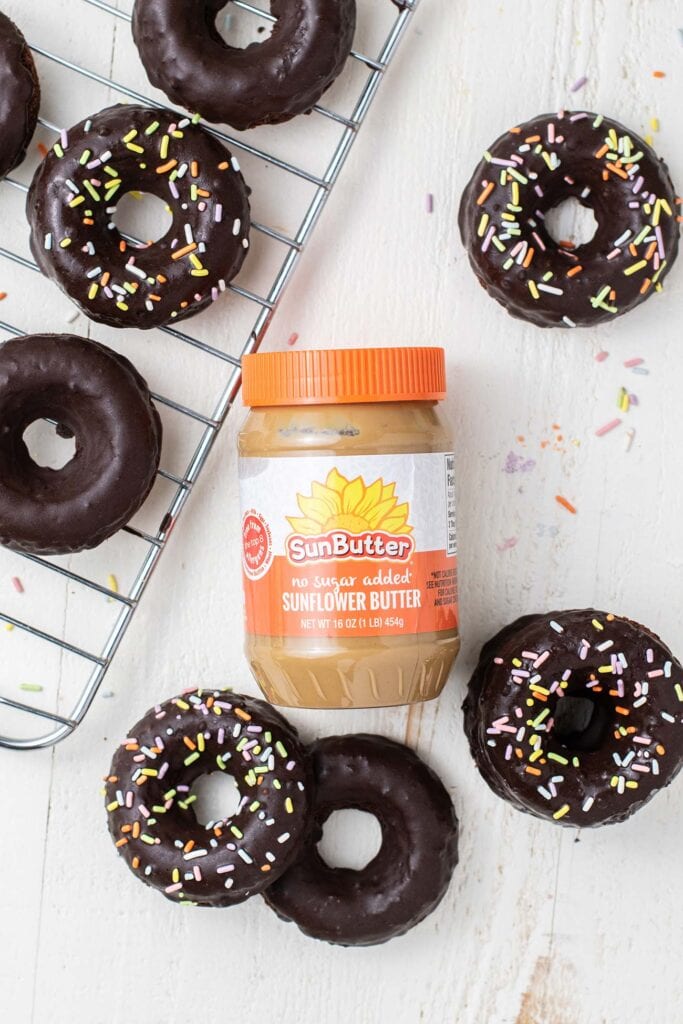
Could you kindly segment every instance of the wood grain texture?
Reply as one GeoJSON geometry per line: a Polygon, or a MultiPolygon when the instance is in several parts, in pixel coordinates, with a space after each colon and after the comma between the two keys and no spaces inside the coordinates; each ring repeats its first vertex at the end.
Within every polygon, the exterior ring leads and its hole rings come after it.
{"type": "MultiPolygon", "coordinates": [[[[24,755],[0,751],[0,878],[0,999],[6,1024],[62,1024],[265,1019],[282,1024],[418,1024],[623,1024],[680,1020],[683,978],[679,969],[683,784],[679,782],[626,824],[580,835],[521,816],[490,794],[470,762],[459,713],[468,674],[483,640],[511,617],[556,606],[597,605],[641,619],[681,652],[681,423],[680,408],[682,267],[673,270],[664,292],[628,316],[594,332],[544,332],[511,320],[474,282],[455,225],[460,194],[482,149],[511,124],[562,106],[587,106],[645,133],[653,116],[662,122],[654,144],[683,181],[683,139],[680,117],[683,5],[675,0],[425,0],[308,253],[270,331],[269,346],[283,347],[294,330],[303,346],[426,342],[446,345],[457,444],[463,653],[441,701],[409,710],[294,714],[306,737],[333,732],[376,731],[410,742],[443,775],[462,822],[461,864],[438,912],[403,939],[369,950],[342,950],[314,943],[277,920],[258,898],[227,913],[178,909],[136,883],[114,856],[98,789],[115,745],[149,705],[187,685],[228,685],[256,693],[242,655],[235,438],[240,416],[233,416],[104,686],[116,696],[98,699],[82,729],[54,751],[24,755]],[[618,431],[598,440],[593,429],[613,416],[617,390],[626,384],[641,402],[628,416],[637,436],[629,454],[618,431]],[[644,356],[650,376],[632,375],[621,364],[632,356],[644,356]],[[535,465],[515,474],[503,471],[509,452],[535,465]],[[572,517],[553,500],[564,494],[579,510],[572,517]],[[585,73],[589,84],[573,97],[569,86],[585,73]],[[434,213],[426,213],[426,193],[434,194],[434,213]]],[[[33,40],[144,89],[144,81],[126,27],[77,0],[6,0],[4,7],[33,40]]],[[[34,328],[64,330],[70,306],[51,286],[0,279],[3,318],[34,328]]],[[[151,340],[114,338],[152,380],[206,399],[190,353],[151,340]]],[[[44,113],[61,123],[112,101],[105,88],[88,86],[41,64],[46,77],[44,113]]],[[[46,597],[24,566],[25,602],[59,628],[98,631],[70,584],[46,597]]],[[[2,636],[3,680],[11,687],[41,670],[40,655],[14,644],[14,634],[2,636]]],[[[277,130],[278,146],[316,145],[312,120],[277,130]]],[[[57,705],[71,684],[69,665],[60,662],[41,676],[57,705]]],[[[364,0],[361,33],[370,41],[386,0],[364,0]]],[[[210,313],[200,329],[211,337],[232,338],[231,316],[210,313]]],[[[4,220],[13,248],[25,249],[25,228],[13,207],[4,220]]],[[[87,563],[102,581],[115,566],[104,548],[87,563]]],[[[261,200],[275,219],[284,214],[288,198],[272,190],[261,200]]],[[[0,561],[6,599],[15,563],[0,561]]],[[[170,453],[182,448],[183,438],[169,426],[170,453]]]]}

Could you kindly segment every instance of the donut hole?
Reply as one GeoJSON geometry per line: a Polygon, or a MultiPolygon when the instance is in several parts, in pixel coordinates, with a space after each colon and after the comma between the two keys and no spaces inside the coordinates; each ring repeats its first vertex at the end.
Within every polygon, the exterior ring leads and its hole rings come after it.
{"type": "Polygon", "coordinates": [[[579,695],[566,695],[557,702],[554,711],[553,735],[569,752],[594,752],[601,748],[608,732],[610,723],[610,716],[608,704],[597,695],[583,693],[579,695]]]}
{"type": "Polygon", "coordinates": [[[120,235],[127,240],[144,244],[157,242],[169,232],[174,221],[169,205],[162,198],[150,193],[132,191],[124,194],[117,204],[111,219],[120,235]]]}
{"type": "MultiPolygon", "coordinates": [[[[215,17],[214,28],[217,34],[226,45],[234,48],[243,49],[263,43],[271,34],[276,23],[253,12],[239,8],[228,1],[215,17]]],[[[270,11],[270,0],[259,5],[265,10],[270,11]]]]}
{"type": "Polygon", "coordinates": [[[323,826],[322,837],[317,845],[318,852],[326,864],[332,868],[344,868],[359,871],[366,867],[377,855],[382,845],[382,833],[379,821],[373,814],[355,809],[343,809],[335,811],[328,817],[323,826]]]}
{"type": "Polygon", "coordinates": [[[551,238],[559,245],[569,242],[574,249],[587,244],[594,238],[599,226],[592,209],[584,205],[575,197],[568,197],[551,208],[545,215],[545,227],[551,238]]]}
{"type": "Polygon", "coordinates": [[[60,470],[70,463],[74,457],[76,450],[76,440],[72,432],[62,425],[58,424],[51,420],[37,419],[27,426],[23,434],[23,440],[33,463],[39,467],[60,470]]]}
{"type": "Polygon", "coordinates": [[[210,829],[215,823],[225,821],[235,816],[238,810],[241,797],[236,781],[231,775],[218,771],[198,777],[192,785],[190,795],[197,797],[192,805],[197,821],[201,825],[210,829]]]}

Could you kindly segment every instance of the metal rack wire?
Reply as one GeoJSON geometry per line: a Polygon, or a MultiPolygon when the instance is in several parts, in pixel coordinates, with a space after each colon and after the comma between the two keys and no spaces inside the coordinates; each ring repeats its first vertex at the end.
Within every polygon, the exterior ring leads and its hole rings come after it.
{"type": "MultiPolygon", "coordinates": [[[[336,182],[419,0],[382,0],[396,7],[390,30],[376,58],[354,50],[351,57],[368,71],[349,117],[322,105],[315,106],[316,113],[339,126],[341,134],[320,177],[297,163],[287,161],[252,144],[246,136],[233,136],[208,125],[203,125],[233,150],[241,151],[307,183],[315,190],[296,231],[289,235],[275,227],[253,222],[252,229],[283,247],[284,256],[265,296],[233,283],[229,286],[234,297],[257,306],[256,318],[237,357],[183,331],[167,326],[163,332],[215,359],[228,371],[228,380],[210,416],[170,396],[154,393],[156,402],[201,427],[201,435],[183,474],[160,470],[158,475],[173,486],[172,495],[156,532],[147,532],[129,524],[124,530],[144,545],[144,555],[127,594],[44,558],[26,554],[20,556],[42,569],[88,589],[97,599],[116,603],[118,611],[109,635],[98,653],[0,610],[0,621],[91,665],[87,681],[66,715],[0,694],[0,706],[49,723],[47,732],[26,737],[0,736],[0,747],[22,750],[50,747],[71,734],[84,719],[119,647],[144,592],[239,391],[241,383],[240,357],[259,349],[276,308],[336,182]]],[[[157,100],[34,44],[31,49],[57,69],[109,88],[125,98],[152,106],[162,106],[157,100]]],[[[91,6],[116,19],[130,22],[130,15],[104,0],[73,0],[91,6]]],[[[0,256],[27,270],[39,272],[34,261],[0,246],[0,256]]],[[[231,0],[234,5],[269,22],[275,20],[271,13],[243,0],[231,0]]],[[[16,337],[27,332],[14,324],[0,320],[0,331],[16,337]]],[[[26,192],[28,187],[14,177],[5,179],[4,186],[26,192]]],[[[41,117],[40,122],[46,130],[58,132],[56,125],[41,117]]]]}

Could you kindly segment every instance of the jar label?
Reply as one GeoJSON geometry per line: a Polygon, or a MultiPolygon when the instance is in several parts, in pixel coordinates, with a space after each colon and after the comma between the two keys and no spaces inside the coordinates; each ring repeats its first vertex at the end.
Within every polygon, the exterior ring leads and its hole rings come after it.
{"type": "Polygon", "coordinates": [[[250,634],[281,637],[349,637],[430,633],[457,629],[457,563],[454,463],[453,453],[285,458],[241,458],[240,465],[243,566],[247,630],[250,634]]]}

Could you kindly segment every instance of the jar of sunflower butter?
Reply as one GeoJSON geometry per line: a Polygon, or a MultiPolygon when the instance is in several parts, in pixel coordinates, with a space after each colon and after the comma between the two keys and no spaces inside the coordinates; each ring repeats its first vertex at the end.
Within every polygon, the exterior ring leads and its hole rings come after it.
{"type": "Polygon", "coordinates": [[[243,367],[243,401],[251,409],[239,438],[242,545],[246,620],[246,651],[253,673],[268,700],[279,705],[310,708],[359,708],[406,704],[435,698],[441,692],[459,648],[456,569],[456,531],[452,439],[438,404],[446,395],[444,350],[439,348],[406,347],[265,353],[246,356],[243,367]]]}

